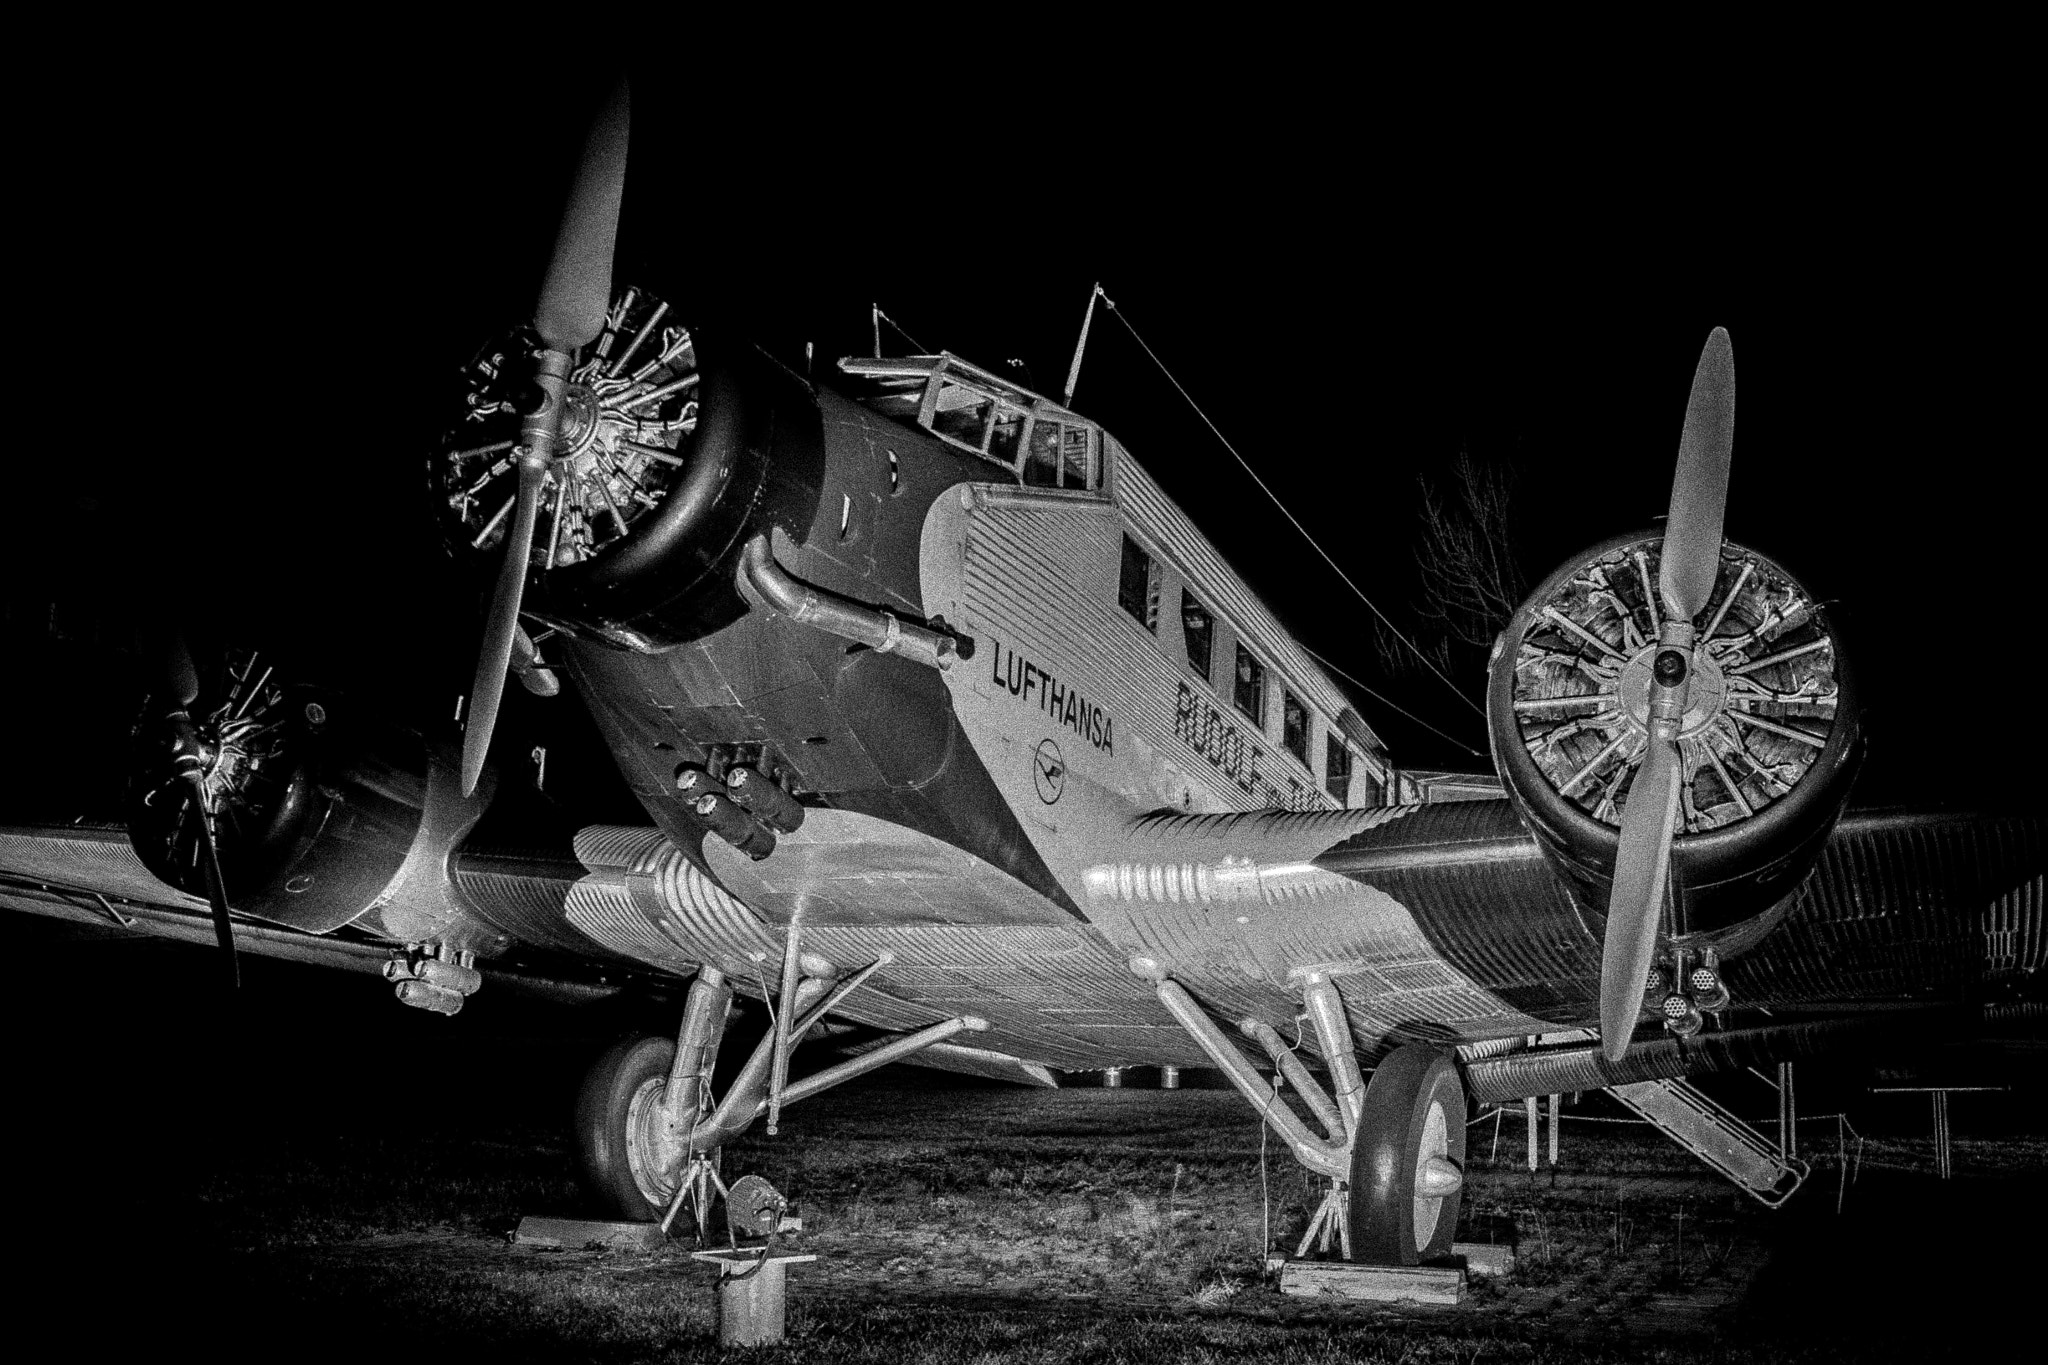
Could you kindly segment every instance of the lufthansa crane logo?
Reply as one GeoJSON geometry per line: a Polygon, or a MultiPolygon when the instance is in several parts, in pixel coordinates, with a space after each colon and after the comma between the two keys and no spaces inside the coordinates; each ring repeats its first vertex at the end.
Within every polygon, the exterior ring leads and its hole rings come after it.
{"type": "Polygon", "coordinates": [[[1049,738],[1040,742],[1033,755],[1033,775],[1037,794],[1043,803],[1049,805],[1056,803],[1063,793],[1067,776],[1067,770],[1058,745],[1049,738]]]}

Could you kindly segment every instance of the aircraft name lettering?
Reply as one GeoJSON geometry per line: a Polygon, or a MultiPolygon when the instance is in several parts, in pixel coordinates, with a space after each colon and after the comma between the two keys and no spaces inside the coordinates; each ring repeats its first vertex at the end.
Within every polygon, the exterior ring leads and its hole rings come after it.
{"type": "Polygon", "coordinates": [[[1248,740],[1240,729],[1214,707],[1199,699],[1185,681],[1179,683],[1175,719],[1175,734],[1198,752],[1214,767],[1247,794],[1257,794],[1264,784],[1257,765],[1265,750],[1248,740]]]}
{"type": "Polygon", "coordinates": [[[1078,688],[1065,684],[1049,670],[990,639],[992,682],[1012,695],[1035,705],[1055,723],[1065,727],[1105,753],[1114,754],[1113,717],[1100,706],[1089,702],[1078,688]]]}
{"type": "Polygon", "coordinates": [[[1269,806],[1298,810],[1316,810],[1326,808],[1317,794],[1292,777],[1283,774],[1278,780],[1259,769],[1259,761],[1267,756],[1266,751],[1246,737],[1245,733],[1221,711],[1202,700],[1186,682],[1181,682],[1178,691],[1175,720],[1176,735],[1203,756],[1215,769],[1244,792],[1269,806]]]}

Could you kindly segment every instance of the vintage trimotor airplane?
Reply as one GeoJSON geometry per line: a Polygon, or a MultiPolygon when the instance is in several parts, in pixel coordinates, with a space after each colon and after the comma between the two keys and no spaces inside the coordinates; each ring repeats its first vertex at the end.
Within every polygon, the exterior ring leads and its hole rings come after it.
{"type": "Polygon", "coordinates": [[[243,650],[199,659],[169,643],[140,736],[128,827],[0,829],[0,903],[307,961],[381,971],[404,1003],[448,1015],[494,976],[576,983],[602,971],[689,982],[677,1036],[630,1038],[599,1060],[579,1105],[578,1148],[594,1196],[620,1218],[709,1217],[725,1144],[789,1104],[897,1059],[1046,1084],[1055,1068],[1218,1067],[1331,1193],[1309,1236],[1353,1259],[1411,1265],[1445,1254],[1458,1220],[1468,1103],[1610,1087],[1767,1199],[1797,1183],[1791,1164],[1727,1146],[1727,1118],[1666,1083],[1695,1073],[1791,1058],[1904,1006],[1977,1019],[2043,963],[2040,818],[1845,810],[1863,747],[1853,682],[1826,609],[1769,557],[1723,541],[1735,388],[1727,333],[1708,338],[1685,415],[1667,525],[1602,543],[1558,568],[1516,613],[1494,648],[1486,702],[1500,800],[1421,801],[1355,709],[1120,443],[1080,413],[948,354],[847,359],[827,386],[611,277],[627,139],[623,90],[593,129],[533,322],[480,350],[428,471],[452,551],[498,573],[460,748],[376,726],[243,650]],[[466,843],[493,794],[488,750],[506,680],[581,697],[649,824],[582,828],[570,860],[466,843]],[[737,993],[770,1007],[774,1027],[719,1093],[711,1072],[737,993]],[[847,1044],[839,1061],[792,1080],[789,1054],[807,1038],[847,1044]]]}

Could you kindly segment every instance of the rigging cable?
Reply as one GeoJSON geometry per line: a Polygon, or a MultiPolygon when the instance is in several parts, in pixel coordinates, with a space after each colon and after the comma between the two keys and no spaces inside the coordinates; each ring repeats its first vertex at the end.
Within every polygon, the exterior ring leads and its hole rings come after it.
{"type": "MultiPolygon", "coordinates": [[[[916,349],[917,353],[925,355],[937,354],[927,349],[913,337],[895,319],[879,308],[879,303],[872,305],[873,315],[877,322],[885,321],[916,349]]],[[[879,352],[879,326],[876,327],[876,345],[879,352]]]]}
{"type": "Polygon", "coordinates": [[[1467,706],[1484,719],[1485,712],[1446,675],[1367,597],[1356,583],[1308,531],[1232,444],[1142,337],[1115,302],[1103,293],[1103,302],[1112,314],[1118,318],[1143,350],[1214,435],[1300,535],[1345,584],[1400,641],[1467,706]]]}
{"type": "Polygon", "coordinates": [[[1304,652],[1335,675],[1355,686],[1378,702],[1464,751],[1482,759],[1486,757],[1483,752],[1450,735],[1396,704],[1310,647],[1297,641],[1304,652]]]}

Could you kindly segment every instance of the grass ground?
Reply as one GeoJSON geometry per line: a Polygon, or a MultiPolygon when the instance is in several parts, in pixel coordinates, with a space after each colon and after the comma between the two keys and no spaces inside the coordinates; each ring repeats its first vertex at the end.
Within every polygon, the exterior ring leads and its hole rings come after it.
{"type": "MultiPolygon", "coordinates": [[[[1490,1119],[1472,1128],[1465,1236],[1518,1241],[1518,1267],[1453,1309],[1343,1305],[1280,1296],[1262,1262],[1269,1239],[1292,1247],[1321,1191],[1269,1144],[1248,1109],[1230,1092],[936,1087],[928,1073],[893,1071],[787,1110],[780,1138],[752,1135],[727,1152],[726,1173],[760,1172],[795,1199],[806,1228],[788,1243],[821,1259],[793,1269],[788,1343],[757,1358],[902,1364],[920,1361],[1815,1361],[1968,1356],[2028,1315],[2023,1271],[2005,1272],[1993,1252],[2048,1211],[2048,1139],[1962,1134],[1954,1182],[1933,1181],[1930,1142],[1903,1130],[1870,1145],[1837,1213],[1838,1172],[1825,1161],[1791,1206],[1765,1211],[1647,1129],[1568,1120],[1561,1166],[1528,1173],[1513,1116],[1495,1149],[1490,1119]]],[[[45,1009],[13,1017],[14,1054],[41,1064],[18,1080],[16,1226],[31,1272],[10,1282],[14,1322],[33,1321],[81,1347],[202,1345],[212,1358],[667,1361],[717,1358],[712,1280],[679,1243],[653,1252],[541,1251],[508,1240],[521,1215],[584,1213],[566,1145],[565,1102],[589,1043],[551,1027],[428,1033],[394,1009],[361,1028],[323,1031],[332,1009],[276,999],[223,1038],[152,1013],[65,1015],[45,1009]]]]}

